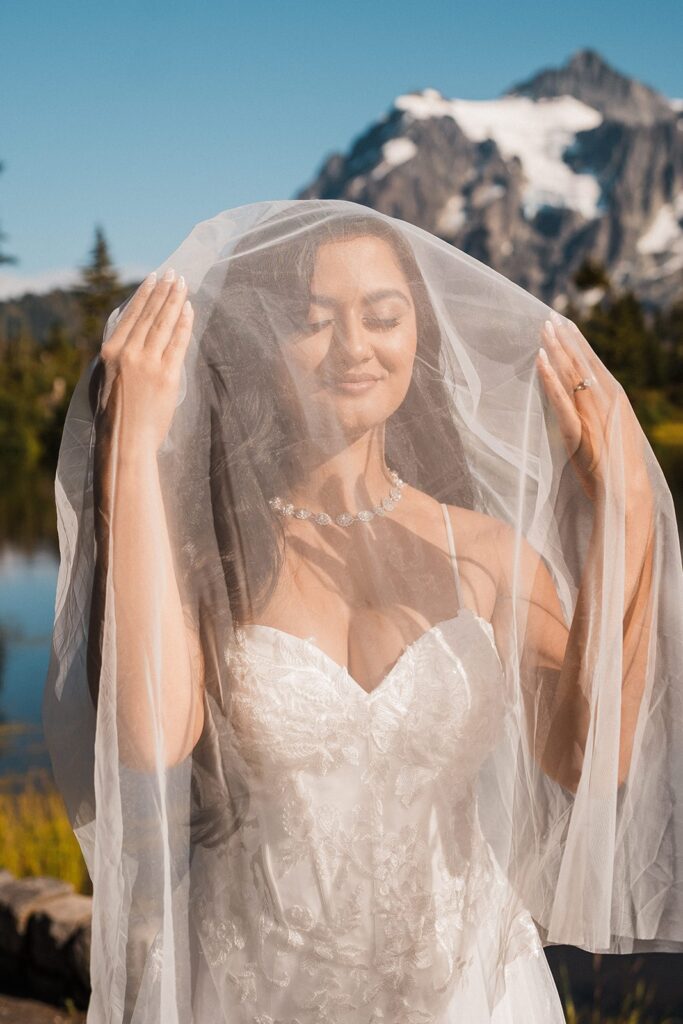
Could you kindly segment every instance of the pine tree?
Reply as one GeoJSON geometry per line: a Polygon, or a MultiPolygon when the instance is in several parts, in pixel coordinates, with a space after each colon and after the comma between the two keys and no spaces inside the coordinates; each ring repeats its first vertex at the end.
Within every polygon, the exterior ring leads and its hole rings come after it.
{"type": "MultiPolygon", "coordinates": [[[[1,243],[7,239],[6,233],[0,229],[0,264],[15,264],[18,262],[17,257],[7,254],[2,251],[1,243]]],[[[0,161],[0,173],[2,173],[4,169],[4,164],[0,161]]]]}
{"type": "Polygon", "coordinates": [[[651,337],[642,306],[635,295],[629,290],[615,296],[606,304],[594,306],[580,326],[596,353],[632,397],[635,389],[651,386],[660,372],[655,342],[651,337]]]}
{"type": "Polygon", "coordinates": [[[583,260],[572,278],[573,282],[580,291],[587,291],[596,287],[604,288],[606,291],[610,289],[610,282],[604,264],[587,256],[583,260]]]}
{"type": "Polygon", "coordinates": [[[656,327],[658,335],[662,340],[665,353],[664,378],[669,391],[679,404],[683,404],[683,295],[667,309],[658,311],[656,315],[656,327]]]}
{"type": "Polygon", "coordinates": [[[102,227],[97,225],[95,229],[95,240],[91,250],[89,262],[81,268],[82,285],[76,288],[76,296],[80,305],[82,320],[79,346],[85,364],[98,350],[101,344],[105,325],[109,315],[119,302],[122,286],[110,255],[108,245],[102,227]]]}

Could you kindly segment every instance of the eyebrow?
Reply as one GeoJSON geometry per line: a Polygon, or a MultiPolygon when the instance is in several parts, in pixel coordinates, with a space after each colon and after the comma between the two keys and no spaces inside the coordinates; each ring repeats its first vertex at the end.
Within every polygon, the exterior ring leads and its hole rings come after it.
{"type": "MultiPolygon", "coordinates": [[[[386,288],[367,293],[363,298],[364,303],[371,303],[389,297],[396,297],[402,299],[406,305],[410,304],[406,296],[402,291],[392,288],[386,288]]],[[[336,300],[328,296],[317,294],[310,294],[310,302],[317,305],[330,306],[337,306],[336,300]]]]}

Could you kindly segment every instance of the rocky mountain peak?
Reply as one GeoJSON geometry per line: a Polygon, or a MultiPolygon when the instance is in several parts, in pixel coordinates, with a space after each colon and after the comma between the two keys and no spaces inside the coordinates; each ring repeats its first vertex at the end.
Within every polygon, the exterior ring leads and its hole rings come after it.
{"type": "Polygon", "coordinates": [[[649,86],[616,70],[595,49],[583,48],[572,54],[565,64],[558,68],[545,68],[525,80],[510,87],[502,95],[526,96],[535,100],[570,95],[599,111],[606,120],[615,120],[623,123],[645,125],[674,119],[675,114],[668,99],[649,86]]]}

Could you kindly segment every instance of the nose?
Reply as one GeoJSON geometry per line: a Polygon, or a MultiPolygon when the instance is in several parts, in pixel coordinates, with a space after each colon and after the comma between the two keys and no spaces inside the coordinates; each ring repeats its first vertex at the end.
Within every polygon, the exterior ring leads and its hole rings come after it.
{"type": "Polygon", "coordinates": [[[364,326],[360,315],[350,313],[337,321],[337,327],[335,331],[335,342],[344,348],[353,361],[359,361],[373,354],[371,332],[364,326]]]}

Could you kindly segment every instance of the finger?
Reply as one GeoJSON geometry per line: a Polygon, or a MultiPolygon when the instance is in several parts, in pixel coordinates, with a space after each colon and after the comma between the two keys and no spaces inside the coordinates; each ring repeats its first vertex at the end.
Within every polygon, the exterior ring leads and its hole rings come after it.
{"type": "Polygon", "coordinates": [[[600,362],[577,327],[569,320],[563,320],[553,311],[551,319],[554,330],[554,340],[549,338],[549,347],[556,350],[559,343],[566,356],[570,358],[573,369],[569,382],[568,394],[582,415],[591,425],[591,430],[602,429],[609,415],[609,410],[614,400],[614,381],[600,362]],[[574,391],[575,386],[585,377],[591,381],[590,387],[574,391]]]}
{"type": "Polygon", "coordinates": [[[565,387],[550,362],[546,362],[539,352],[536,358],[536,364],[542,379],[544,388],[554,407],[558,420],[560,431],[569,450],[573,453],[578,447],[581,439],[582,429],[581,421],[576,408],[572,400],[568,395],[565,387]]]}
{"type": "Polygon", "coordinates": [[[595,382],[608,391],[610,379],[603,364],[575,323],[569,319],[561,317],[557,312],[553,310],[550,317],[559,338],[565,342],[567,350],[582,360],[583,365],[588,366],[588,373],[582,371],[580,375],[585,376],[589,375],[595,378],[595,382]]]}
{"type": "Polygon", "coordinates": [[[184,359],[191,336],[194,319],[194,310],[188,298],[183,304],[171,335],[171,337],[162,354],[163,361],[168,363],[169,367],[174,369],[179,368],[184,359]]]}
{"type": "Polygon", "coordinates": [[[131,329],[145,306],[156,285],[156,273],[152,272],[143,281],[128,301],[124,310],[119,318],[114,330],[108,339],[101,348],[110,354],[115,354],[125,342],[131,329]]]}
{"type": "Polygon", "coordinates": [[[181,274],[172,284],[147,333],[144,344],[145,351],[157,356],[161,357],[169,341],[174,328],[180,314],[187,290],[184,278],[181,274]]]}
{"type": "Polygon", "coordinates": [[[175,271],[170,267],[165,273],[161,280],[157,281],[144,306],[130,330],[125,344],[133,349],[139,350],[144,347],[147,334],[166,300],[175,280],[175,271]]]}
{"type": "Polygon", "coordinates": [[[561,338],[550,320],[546,320],[542,329],[543,338],[550,362],[565,387],[567,395],[573,398],[574,394],[573,390],[578,381],[590,375],[586,367],[582,365],[576,354],[572,351],[565,338],[561,338]]]}

